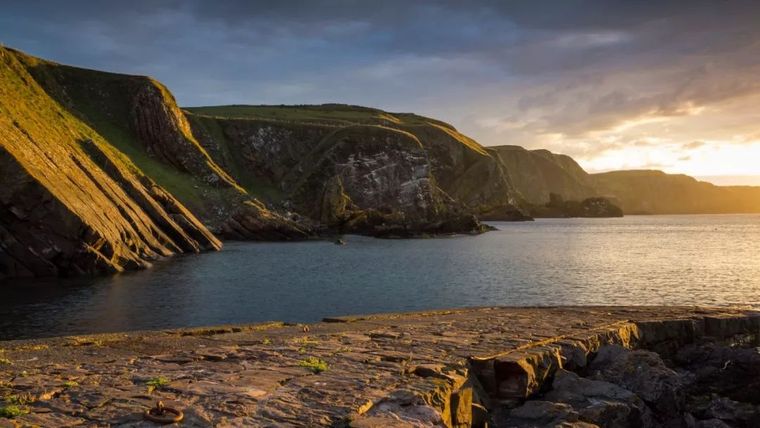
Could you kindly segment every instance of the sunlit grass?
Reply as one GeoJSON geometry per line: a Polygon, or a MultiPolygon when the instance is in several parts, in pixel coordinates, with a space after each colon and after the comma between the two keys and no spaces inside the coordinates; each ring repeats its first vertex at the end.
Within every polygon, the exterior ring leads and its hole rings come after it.
{"type": "Polygon", "coordinates": [[[150,379],[146,382],[147,388],[148,393],[152,393],[156,390],[160,390],[166,386],[170,383],[169,379],[162,376],[158,376],[160,377],[155,377],[150,379]]]}
{"type": "Polygon", "coordinates": [[[68,389],[73,388],[79,386],[78,382],[74,381],[65,381],[61,386],[66,389],[68,389]]]}
{"type": "Polygon", "coordinates": [[[315,374],[318,374],[328,370],[329,366],[324,360],[314,357],[309,357],[299,362],[299,366],[306,368],[315,374]]]}
{"type": "Polygon", "coordinates": [[[36,400],[33,395],[27,393],[25,394],[14,394],[6,395],[3,399],[6,404],[22,406],[35,402],[36,400]]]}
{"type": "Polygon", "coordinates": [[[0,406],[0,418],[4,418],[11,419],[30,413],[29,409],[27,408],[12,404],[10,405],[0,406]]]}

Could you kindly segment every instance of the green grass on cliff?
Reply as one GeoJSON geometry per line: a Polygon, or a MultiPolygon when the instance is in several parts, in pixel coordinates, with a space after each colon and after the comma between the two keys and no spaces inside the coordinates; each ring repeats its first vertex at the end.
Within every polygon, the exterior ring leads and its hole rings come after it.
{"type": "Polygon", "coordinates": [[[328,363],[321,359],[314,357],[309,357],[299,362],[299,366],[307,369],[313,373],[318,374],[328,370],[328,363]]]}
{"type": "Polygon", "coordinates": [[[235,178],[240,185],[250,194],[266,201],[279,201],[284,197],[283,193],[280,189],[257,176],[254,171],[244,166],[238,161],[244,157],[238,146],[230,143],[218,121],[214,118],[200,115],[188,114],[187,118],[194,129],[199,128],[203,129],[219,147],[221,151],[218,155],[225,160],[225,167],[230,175],[235,178]]]}
{"type": "Polygon", "coordinates": [[[450,125],[437,120],[409,113],[391,113],[372,108],[339,104],[324,104],[322,105],[295,105],[291,106],[283,105],[278,106],[270,105],[238,105],[189,107],[184,109],[194,114],[224,118],[272,120],[285,122],[308,123],[321,123],[335,125],[370,124],[381,125],[407,125],[411,126],[433,124],[451,129],[454,128],[450,125]]]}
{"type": "Polygon", "coordinates": [[[291,106],[283,105],[278,106],[264,105],[238,105],[195,107],[185,108],[188,112],[198,115],[227,119],[269,120],[297,124],[323,124],[335,126],[366,125],[378,125],[410,132],[417,134],[422,128],[442,132],[472,150],[482,155],[488,155],[484,148],[474,140],[460,133],[451,125],[442,121],[410,113],[392,113],[373,108],[340,104],[324,104],[322,105],[295,105],[291,106]]]}
{"type": "Polygon", "coordinates": [[[227,195],[227,189],[215,188],[192,176],[149,156],[131,127],[129,107],[136,88],[144,84],[147,77],[135,76],[85,69],[63,65],[39,59],[14,50],[15,55],[39,84],[62,106],[67,109],[99,134],[108,143],[126,157],[121,160],[135,165],[140,172],[149,177],[195,211],[203,209],[203,201],[210,197],[223,200],[227,195]]]}
{"type": "Polygon", "coordinates": [[[226,119],[268,120],[296,124],[322,124],[334,126],[369,125],[378,125],[413,133],[419,137],[419,133],[426,129],[428,134],[432,132],[441,132],[481,155],[488,156],[487,151],[476,141],[460,133],[450,124],[434,119],[410,113],[392,113],[373,108],[340,104],[276,106],[268,105],[238,105],[191,107],[183,109],[195,115],[226,119]]]}
{"type": "Polygon", "coordinates": [[[180,171],[148,155],[133,133],[128,129],[102,117],[96,113],[88,116],[88,124],[100,134],[105,140],[122,153],[139,168],[141,172],[151,178],[158,184],[166,189],[184,203],[191,205],[199,205],[204,198],[204,194],[220,192],[225,189],[216,189],[188,174],[180,171]]]}

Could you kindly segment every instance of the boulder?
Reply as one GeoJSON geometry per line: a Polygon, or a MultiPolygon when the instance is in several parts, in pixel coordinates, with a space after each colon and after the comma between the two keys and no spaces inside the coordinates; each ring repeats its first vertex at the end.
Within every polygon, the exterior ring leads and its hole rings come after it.
{"type": "Polygon", "coordinates": [[[731,347],[709,343],[707,344],[694,344],[683,347],[675,356],[675,362],[684,369],[693,374],[693,378],[689,385],[689,390],[696,394],[715,394],[727,397],[736,401],[760,404],[760,395],[756,392],[760,390],[760,356],[755,348],[731,347]]]}
{"type": "Polygon", "coordinates": [[[568,404],[537,400],[531,400],[501,416],[497,415],[494,421],[494,426],[517,427],[527,427],[548,426],[552,427],[564,424],[580,422],[579,414],[568,404]]]}
{"type": "Polygon", "coordinates": [[[760,410],[757,405],[739,402],[723,397],[716,396],[712,399],[704,413],[707,418],[720,420],[735,426],[752,427],[756,427],[760,426],[760,410]]]}
{"type": "Polygon", "coordinates": [[[654,425],[651,411],[644,402],[632,392],[617,385],[608,382],[583,378],[572,372],[561,369],[556,372],[551,390],[544,395],[543,399],[552,402],[568,404],[577,412],[581,420],[589,422],[606,427],[649,427],[654,425]]]}
{"type": "Polygon", "coordinates": [[[594,379],[612,383],[632,392],[642,399],[659,415],[661,420],[680,415],[683,410],[685,401],[685,394],[682,376],[666,366],[658,354],[643,350],[629,350],[618,345],[608,345],[601,348],[589,366],[590,377],[594,379]]]}

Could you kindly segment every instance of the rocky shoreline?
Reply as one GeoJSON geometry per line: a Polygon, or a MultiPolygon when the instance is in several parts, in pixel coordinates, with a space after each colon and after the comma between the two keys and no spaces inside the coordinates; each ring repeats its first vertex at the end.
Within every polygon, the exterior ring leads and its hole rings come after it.
{"type": "Polygon", "coordinates": [[[760,331],[760,313],[747,308],[647,307],[556,307],[548,308],[485,308],[333,318],[311,325],[274,323],[0,342],[0,426],[156,426],[142,415],[159,400],[185,413],[181,426],[343,426],[362,427],[415,426],[755,426],[759,409],[751,392],[760,380],[760,356],[753,347],[760,331]]]}

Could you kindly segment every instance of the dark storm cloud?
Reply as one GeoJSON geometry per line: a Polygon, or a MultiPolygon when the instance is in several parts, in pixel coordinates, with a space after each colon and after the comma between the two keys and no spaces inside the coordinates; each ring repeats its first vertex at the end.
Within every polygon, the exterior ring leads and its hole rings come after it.
{"type": "MultiPolygon", "coordinates": [[[[165,82],[185,105],[233,103],[304,103],[343,102],[430,114],[453,122],[487,144],[530,144],[534,136],[549,132],[574,138],[646,118],[689,116],[701,108],[760,92],[755,78],[760,64],[760,3],[748,1],[651,1],[613,0],[511,1],[426,1],[134,1],[124,2],[80,1],[31,1],[3,2],[0,17],[0,42],[59,61],[88,67],[152,75],[165,82]]],[[[607,151],[612,143],[598,143],[597,150],[607,151]]]]}

